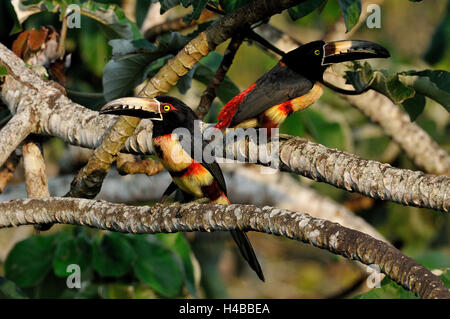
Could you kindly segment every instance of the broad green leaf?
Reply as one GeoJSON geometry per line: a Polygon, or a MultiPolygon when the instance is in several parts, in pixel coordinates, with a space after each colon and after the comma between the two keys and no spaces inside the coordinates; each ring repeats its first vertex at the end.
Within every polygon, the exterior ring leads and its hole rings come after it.
{"type": "Polygon", "coordinates": [[[0,65],[0,76],[4,76],[8,75],[8,73],[6,67],[2,65],[0,65]]]}
{"type": "Polygon", "coordinates": [[[160,12],[161,14],[174,7],[180,4],[181,3],[180,0],[160,0],[161,7],[160,12]]]}
{"type": "Polygon", "coordinates": [[[442,60],[448,52],[448,48],[450,45],[450,3],[447,3],[447,12],[442,21],[436,28],[429,46],[424,55],[424,60],[430,64],[433,65],[437,63],[442,60]]]}
{"type": "Polygon", "coordinates": [[[305,127],[303,121],[303,116],[300,112],[296,112],[285,118],[287,119],[281,123],[280,128],[280,133],[282,134],[286,134],[296,136],[304,136],[305,134],[305,127]]]}
{"type": "Polygon", "coordinates": [[[414,97],[415,93],[414,89],[410,87],[405,85],[401,82],[400,82],[398,77],[399,76],[395,75],[387,78],[385,82],[385,85],[390,96],[394,103],[398,104],[403,102],[408,99],[414,97]]]}
{"type": "Polygon", "coordinates": [[[361,12],[361,0],[339,0],[339,4],[341,9],[342,14],[343,14],[346,27],[346,32],[350,31],[357,23],[359,19],[361,12]]]}
{"type": "Polygon", "coordinates": [[[415,121],[418,116],[422,113],[425,107],[426,101],[425,97],[423,95],[416,93],[415,96],[409,99],[405,100],[402,104],[405,109],[409,115],[411,120],[411,121],[415,121]]]}
{"type": "Polygon", "coordinates": [[[85,272],[90,265],[92,256],[91,246],[89,242],[86,237],[82,236],[78,236],[74,237],[71,236],[60,241],[59,240],[57,244],[53,261],[53,267],[55,275],[61,277],[66,277],[70,274],[67,271],[67,267],[72,264],[77,264],[80,268],[82,273],[85,272]]]}
{"type": "Polygon", "coordinates": [[[450,113],[450,72],[442,70],[425,70],[423,71],[413,71],[403,72],[398,75],[401,82],[412,87],[418,92],[434,100],[443,106],[450,113]]]}
{"type": "Polygon", "coordinates": [[[307,15],[319,8],[327,1],[325,0],[308,0],[306,1],[301,3],[296,6],[292,7],[288,9],[288,12],[290,16],[294,21],[298,19],[302,18],[307,15]]]}
{"type": "Polygon", "coordinates": [[[112,40],[108,43],[112,46],[113,57],[105,66],[103,78],[103,90],[104,96],[107,101],[124,96],[129,95],[132,90],[146,79],[157,66],[161,67],[159,59],[175,54],[187,44],[194,35],[183,36],[176,32],[165,35],[160,38],[159,45],[157,46],[145,40],[112,40]]]}
{"type": "Polygon", "coordinates": [[[150,55],[140,54],[120,61],[110,60],[105,67],[103,78],[103,92],[106,102],[123,96],[132,95],[132,90],[145,80],[152,66],[154,59],[150,55]]]}
{"type": "MultiPolygon", "coordinates": [[[[214,76],[221,62],[223,57],[219,54],[215,52],[211,52],[210,54],[202,59],[198,65],[194,74],[194,79],[206,85],[208,85],[214,76]]],[[[219,85],[217,95],[222,103],[226,103],[240,92],[240,90],[228,76],[225,76],[224,81],[219,85]]]]}
{"type": "Polygon", "coordinates": [[[197,63],[190,71],[179,79],[177,83],[177,87],[180,92],[180,93],[184,94],[188,91],[191,86],[193,77],[195,72],[198,65],[197,63]]]}
{"type": "Polygon", "coordinates": [[[446,287],[450,289],[450,268],[446,268],[448,269],[443,269],[443,274],[438,277],[443,281],[443,282],[446,287]]]}
{"type": "Polygon", "coordinates": [[[307,129],[318,143],[325,145],[329,147],[340,149],[344,149],[344,135],[341,128],[340,124],[336,122],[330,122],[325,119],[320,113],[316,111],[311,109],[306,110],[302,112],[303,117],[304,116],[307,129]]]}
{"type": "Polygon", "coordinates": [[[131,270],[133,262],[136,258],[136,254],[134,251],[133,246],[129,243],[128,239],[125,235],[117,233],[107,233],[102,239],[100,243],[94,246],[93,255],[93,267],[101,276],[110,277],[120,277],[126,274],[131,270]]]}
{"type": "Polygon", "coordinates": [[[150,242],[144,238],[141,238],[132,242],[137,255],[136,261],[134,265],[134,270],[137,277],[144,282],[161,295],[167,297],[174,297],[179,295],[180,293],[183,281],[183,276],[177,264],[170,251],[162,246],[162,244],[150,242]]]}
{"type": "Polygon", "coordinates": [[[380,288],[374,288],[369,291],[368,292],[354,297],[356,299],[418,299],[414,294],[400,286],[386,277],[382,282],[380,288]]]}
{"type": "Polygon", "coordinates": [[[437,269],[450,268],[450,254],[446,253],[445,251],[433,250],[428,250],[416,256],[413,256],[415,260],[421,264],[429,269],[437,269]]]}
{"type": "Polygon", "coordinates": [[[3,295],[3,297],[15,299],[26,299],[28,298],[24,292],[13,282],[5,278],[0,276],[0,299],[3,295]]]}
{"type": "Polygon", "coordinates": [[[191,258],[191,249],[189,244],[185,238],[180,232],[175,234],[160,234],[156,235],[159,240],[164,244],[164,246],[179,256],[182,262],[182,266],[184,271],[184,280],[189,292],[195,297],[197,297],[197,293],[195,285],[194,269],[191,258]]]}
{"type": "Polygon", "coordinates": [[[144,21],[148,11],[150,5],[156,1],[150,0],[137,0],[136,3],[136,8],[135,13],[136,19],[136,23],[139,29],[140,27],[141,29],[142,24],[144,21]]]}
{"type": "Polygon", "coordinates": [[[192,3],[193,9],[192,13],[183,18],[183,21],[187,24],[189,24],[192,20],[196,20],[198,19],[205,8],[209,0],[193,0],[192,3]]]}
{"type": "Polygon", "coordinates": [[[79,43],[80,53],[83,60],[89,70],[99,77],[103,76],[103,71],[106,64],[105,57],[109,55],[110,48],[109,50],[108,42],[104,35],[100,32],[98,27],[96,23],[89,19],[85,18],[81,20],[83,27],[83,31],[79,33],[79,43]],[[93,47],[96,50],[92,50],[93,47]]]}
{"type": "Polygon", "coordinates": [[[219,3],[222,9],[225,13],[230,13],[241,7],[245,5],[250,1],[247,0],[220,0],[219,3]]]}
{"type": "Polygon", "coordinates": [[[52,268],[52,263],[54,252],[55,235],[49,236],[32,236],[16,244],[7,257],[5,264],[5,274],[8,279],[13,281],[20,287],[30,287],[40,283],[52,268]]]}

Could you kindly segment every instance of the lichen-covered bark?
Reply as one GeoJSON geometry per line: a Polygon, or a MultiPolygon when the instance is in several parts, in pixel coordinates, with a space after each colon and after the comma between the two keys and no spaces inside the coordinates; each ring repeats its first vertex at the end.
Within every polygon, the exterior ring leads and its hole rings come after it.
{"type": "Polygon", "coordinates": [[[280,159],[283,164],[282,170],[302,175],[321,182],[325,182],[348,191],[360,193],[373,198],[392,201],[405,205],[430,208],[447,212],[450,210],[450,177],[433,175],[421,172],[395,168],[388,164],[362,159],[358,156],[333,149],[330,149],[302,138],[291,138],[281,144],[280,150],[280,159]]]}
{"type": "Polygon", "coordinates": [[[309,215],[267,206],[261,208],[251,205],[231,205],[193,204],[146,207],[138,207],[84,199],[62,198],[52,198],[50,199],[29,199],[0,203],[0,227],[47,223],[75,224],[121,232],[134,233],[150,233],[192,231],[207,231],[240,229],[248,231],[252,230],[281,236],[301,241],[363,263],[369,265],[378,265],[383,273],[402,286],[423,298],[450,298],[450,292],[439,279],[427,269],[388,244],[373,238],[368,235],[325,220],[314,218],[309,215]]]}
{"type": "MultiPolygon", "coordinates": [[[[366,233],[375,238],[386,241],[380,233],[363,219],[330,198],[316,192],[312,189],[302,185],[286,173],[280,173],[268,175],[260,174],[259,168],[232,165],[232,167],[222,167],[228,190],[228,196],[231,202],[238,204],[251,204],[259,206],[267,205],[295,211],[301,211],[315,217],[339,223],[343,226],[366,233]]],[[[150,179],[144,175],[122,177],[113,169],[105,179],[97,199],[118,203],[125,203],[129,204],[155,202],[159,201],[164,191],[171,182],[171,177],[166,171],[155,175],[150,179]]],[[[69,186],[74,177],[72,174],[53,178],[49,180],[49,187],[51,195],[57,197],[63,197],[69,190],[69,186]]],[[[27,195],[23,184],[15,184],[7,188],[4,193],[0,195],[0,202],[23,198],[27,195]]]]}
{"type": "Polygon", "coordinates": [[[99,147],[95,149],[93,154],[86,165],[81,169],[76,177],[71,184],[71,189],[67,195],[67,197],[77,197],[94,198],[98,193],[100,191],[103,180],[115,159],[116,154],[119,153],[129,136],[133,133],[140,121],[138,118],[125,116],[121,116],[117,122],[111,128],[99,147]]]}
{"type": "Polygon", "coordinates": [[[22,147],[23,153],[24,167],[25,173],[25,180],[27,192],[28,197],[35,198],[50,197],[46,172],[45,164],[43,156],[42,151],[39,145],[35,140],[31,139],[27,139],[24,143],[22,147]]]}
{"type": "MultiPolygon", "coordinates": [[[[408,157],[412,159],[417,166],[430,173],[450,176],[450,155],[444,150],[417,124],[411,120],[408,114],[397,105],[396,105],[385,96],[375,91],[371,90],[363,94],[355,96],[347,95],[341,95],[341,97],[365,114],[370,120],[380,125],[385,133],[403,149],[408,157]]],[[[333,82],[337,82],[336,77],[333,82]]]]}
{"type": "Polygon", "coordinates": [[[20,144],[33,130],[34,126],[32,114],[31,110],[24,110],[18,114],[14,115],[4,127],[0,131],[0,166],[2,166],[12,153],[20,144]]]}

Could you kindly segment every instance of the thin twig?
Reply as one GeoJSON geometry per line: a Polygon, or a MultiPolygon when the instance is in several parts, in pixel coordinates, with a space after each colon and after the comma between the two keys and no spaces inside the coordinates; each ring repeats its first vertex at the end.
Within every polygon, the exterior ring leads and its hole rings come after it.
{"type": "Polygon", "coordinates": [[[200,102],[196,111],[197,117],[201,119],[207,114],[217,94],[218,89],[225,77],[243,40],[243,36],[237,35],[232,38],[227,48],[224,53],[224,56],[219,67],[216,72],[212,80],[211,80],[202,94],[200,102]]]}
{"type": "Polygon", "coordinates": [[[120,153],[117,158],[116,163],[117,168],[118,172],[122,175],[135,174],[146,174],[147,176],[151,176],[155,175],[163,170],[164,168],[161,163],[150,158],[141,160],[137,160],[134,156],[130,154],[120,153]]]}

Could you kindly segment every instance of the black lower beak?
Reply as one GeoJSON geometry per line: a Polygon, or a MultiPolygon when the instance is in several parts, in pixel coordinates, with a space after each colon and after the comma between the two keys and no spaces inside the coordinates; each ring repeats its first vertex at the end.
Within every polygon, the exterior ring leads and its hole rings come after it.
{"type": "Polygon", "coordinates": [[[363,59],[376,58],[386,58],[391,57],[387,49],[376,43],[368,41],[358,40],[345,40],[343,41],[339,41],[327,42],[324,46],[324,55],[322,65],[328,65],[336,63],[359,60],[363,59]]]}

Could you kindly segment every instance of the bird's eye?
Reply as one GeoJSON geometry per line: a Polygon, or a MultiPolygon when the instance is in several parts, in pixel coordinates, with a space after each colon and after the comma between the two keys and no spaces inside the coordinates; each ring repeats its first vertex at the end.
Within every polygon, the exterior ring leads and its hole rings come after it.
{"type": "Polygon", "coordinates": [[[168,110],[169,112],[171,108],[169,104],[168,106],[167,104],[163,106],[164,111],[168,112],[168,110]]]}
{"type": "Polygon", "coordinates": [[[316,55],[320,55],[320,50],[315,50],[314,53],[316,55]]]}

